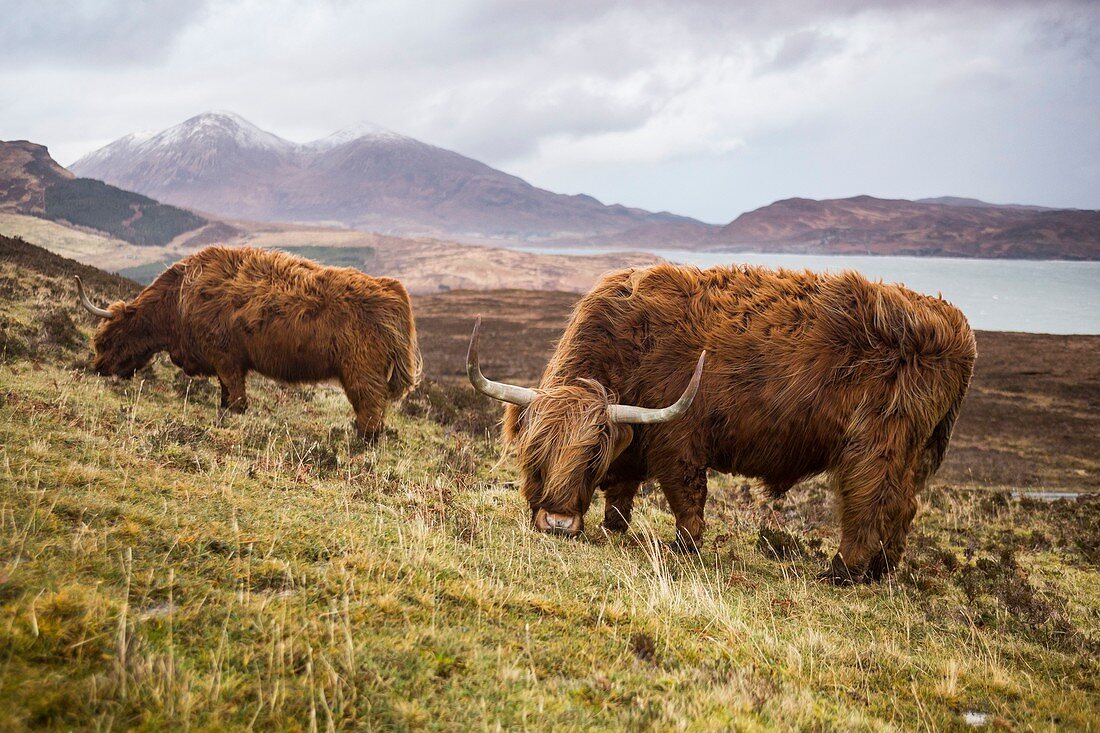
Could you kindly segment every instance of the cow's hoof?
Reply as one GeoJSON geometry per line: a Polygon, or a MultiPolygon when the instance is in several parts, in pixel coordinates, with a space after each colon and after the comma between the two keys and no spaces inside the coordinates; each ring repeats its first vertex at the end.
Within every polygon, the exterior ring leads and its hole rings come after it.
{"type": "Polygon", "coordinates": [[[398,436],[398,432],[393,428],[385,427],[372,431],[368,431],[356,430],[356,436],[360,443],[361,447],[374,447],[383,438],[391,440],[396,440],[398,436]]]}
{"type": "Polygon", "coordinates": [[[876,555],[870,562],[864,574],[864,582],[868,583],[878,581],[891,574],[895,569],[896,564],[882,555],[876,555]]]}
{"type": "Polygon", "coordinates": [[[825,583],[830,583],[837,586],[849,586],[863,581],[863,572],[854,570],[846,564],[838,553],[834,556],[828,569],[827,569],[818,576],[818,580],[825,583]]]}
{"type": "Polygon", "coordinates": [[[601,525],[604,530],[615,533],[626,533],[629,529],[629,523],[620,516],[616,515],[612,517],[605,517],[601,525]]]}
{"type": "Polygon", "coordinates": [[[700,551],[700,547],[695,541],[690,538],[680,537],[668,544],[669,549],[679,554],[688,555],[697,555],[700,551]]]}
{"type": "Polygon", "coordinates": [[[372,447],[376,445],[383,434],[383,431],[379,430],[380,431],[364,432],[357,432],[357,436],[360,443],[363,447],[372,447]]]}

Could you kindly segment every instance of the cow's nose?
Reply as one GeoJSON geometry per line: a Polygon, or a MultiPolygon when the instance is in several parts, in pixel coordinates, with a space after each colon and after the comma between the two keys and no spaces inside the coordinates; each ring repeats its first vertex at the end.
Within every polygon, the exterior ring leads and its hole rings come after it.
{"type": "Polygon", "coordinates": [[[541,531],[569,536],[573,536],[579,533],[581,524],[580,516],[559,514],[540,509],[536,512],[535,521],[535,527],[541,531]]]}

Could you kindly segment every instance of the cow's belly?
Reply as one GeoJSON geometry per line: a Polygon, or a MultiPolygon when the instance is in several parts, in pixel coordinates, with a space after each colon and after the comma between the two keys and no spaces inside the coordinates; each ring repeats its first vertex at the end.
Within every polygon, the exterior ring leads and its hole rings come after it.
{"type": "Polygon", "coordinates": [[[760,479],[775,487],[787,487],[804,478],[826,471],[839,441],[843,439],[843,430],[836,420],[813,415],[810,411],[795,411],[785,416],[772,411],[762,412],[747,409],[738,413],[738,418],[722,421],[729,429],[714,436],[708,458],[709,467],[715,470],[760,479]]]}
{"type": "Polygon", "coordinates": [[[215,373],[213,366],[206,360],[197,354],[181,349],[171,349],[169,352],[169,359],[189,377],[202,377],[213,376],[215,373]]]}
{"type": "Polygon", "coordinates": [[[330,344],[319,338],[312,338],[306,335],[283,334],[273,335],[268,339],[250,339],[247,348],[250,368],[266,376],[288,382],[318,382],[338,377],[337,368],[330,344]]]}

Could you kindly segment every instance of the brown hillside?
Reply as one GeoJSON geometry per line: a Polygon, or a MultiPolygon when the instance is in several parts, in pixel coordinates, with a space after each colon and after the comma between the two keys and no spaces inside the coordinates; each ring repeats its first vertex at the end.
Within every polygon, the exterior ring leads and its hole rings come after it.
{"type": "Polygon", "coordinates": [[[39,214],[45,211],[45,192],[48,187],[62,181],[73,179],[73,174],[55,162],[45,146],[21,140],[8,142],[0,141],[0,210],[26,214],[39,214]]]}

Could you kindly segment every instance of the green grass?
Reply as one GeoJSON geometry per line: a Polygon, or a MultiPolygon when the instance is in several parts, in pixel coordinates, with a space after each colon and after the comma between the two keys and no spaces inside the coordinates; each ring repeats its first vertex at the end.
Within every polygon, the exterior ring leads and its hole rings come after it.
{"type": "Polygon", "coordinates": [[[146,286],[151,283],[170,266],[175,263],[178,259],[171,260],[161,260],[125,268],[121,268],[117,273],[121,276],[133,280],[146,286]]]}
{"type": "MultiPolygon", "coordinates": [[[[1095,542],[1100,506],[1031,504],[969,487],[939,487],[919,518],[907,562],[894,579],[874,586],[838,589],[814,581],[837,540],[821,482],[797,488],[781,508],[749,498],[739,479],[715,478],[706,548],[697,559],[668,554],[662,543],[674,529],[657,491],[642,498],[631,535],[607,537],[598,529],[599,501],[589,515],[586,536],[575,542],[536,534],[493,440],[435,422],[443,392],[389,418],[393,433],[368,450],[352,439],[350,408],[340,391],[329,387],[287,388],[253,377],[249,414],[218,419],[214,386],[182,379],[162,362],[129,383],[100,378],[82,370],[86,348],[48,339],[0,364],[0,728],[375,729],[877,729],[960,728],[966,711],[987,712],[993,724],[1024,729],[1083,729],[1100,719],[1100,574],[1095,542]]],[[[30,335],[40,330],[45,292],[33,289],[0,304],[4,317],[30,335]]],[[[86,339],[89,321],[66,309],[86,339]]]]}
{"type": "Polygon", "coordinates": [[[299,246],[295,247],[280,247],[277,248],[290,254],[306,258],[327,265],[341,267],[350,267],[362,270],[365,263],[373,258],[376,253],[375,248],[367,246],[349,247],[307,246],[299,246]]]}
{"type": "MultiPolygon", "coordinates": [[[[375,255],[375,249],[370,247],[344,247],[303,246],[299,247],[278,247],[277,249],[327,265],[339,267],[351,267],[362,270],[365,263],[375,255]]],[[[121,269],[118,274],[144,284],[149,284],[166,269],[177,261],[173,259],[154,262],[121,269]]]]}

